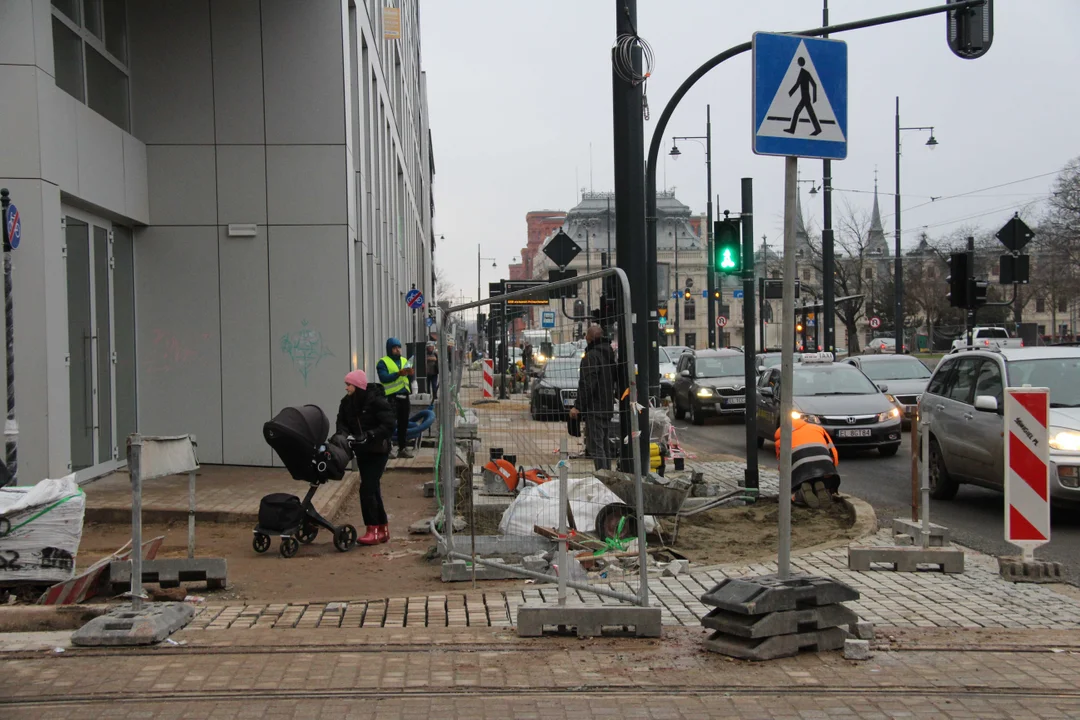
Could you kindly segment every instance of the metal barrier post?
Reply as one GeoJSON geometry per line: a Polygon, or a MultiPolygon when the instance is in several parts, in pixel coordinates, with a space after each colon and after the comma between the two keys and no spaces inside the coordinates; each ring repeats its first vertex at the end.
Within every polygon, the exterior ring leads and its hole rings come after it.
{"type": "Polygon", "coordinates": [[[929,424],[923,424],[918,429],[921,435],[919,442],[921,446],[927,449],[927,456],[926,461],[922,463],[921,474],[921,500],[919,509],[921,521],[922,546],[925,548],[929,547],[930,541],[929,495],[930,491],[929,462],[929,424]]]}
{"type": "Polygon", "coordinates": [[[559,526],[558,530],[559,540],[558,605],[562,606],[566,605],[567,585],[569,571],[567,513],[568,493],[568,460],[567,441],[563,437],[560,441],[559,485],[558,501],[559,505],[559,526]]]}
{"type": "MultiPolygon", "coordinates": [[[[453,526],[455,515],[456,494],[454,486],[456,457],[454,446],[454,423],[452,399],[453,388],[439,394],[438,403],[438,414],[440,426],[440,456],[439,460],[443,506],[444,530],[446,534],[446,546],[449,551],[453,552],[453,526]]],[[[449,330],[449,314],[439,309],[437,313],[440,330],[438,340],[438,354],[441,367],[447,367],[448,353],[447,334],[449,330]]]]}
{"type": "Polygon", "coordinates": [[[130,593],[133,610],[138,611],[143,609],[145,596],[142,589],[142,545],[141,502],[142,466],[141,468],[142,436],[137,433],[130,436],[129,441],[130,452],[129,457],[129,471],[132,490],[132,528],[130,593]]]}

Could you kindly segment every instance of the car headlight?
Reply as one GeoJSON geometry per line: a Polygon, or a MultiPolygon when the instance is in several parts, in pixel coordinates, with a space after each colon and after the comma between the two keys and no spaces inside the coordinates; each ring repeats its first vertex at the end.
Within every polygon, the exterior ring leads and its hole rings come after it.
{"type": "Polygon", "coordinates": [[[669,380],[674,381],[676,377],[676,373],[672,372],[664,373],[664,377],[669,380]]]}
{"type": "Polygon", "coordinates": [[[706,387],[702,387],[697,390],[696,394],[698,397],[705,398],[712,397],[714,394],[714,390],[706,387]]]}
{"type": "Polygon", "coordinates": [[[813,414],[806,414],[793,410],[791,414],[792,420],[797,420],[801,419],[808,423],[822,425],[822,421],[821,417],[813,414]]]}
{"type": "Polygon", "coordinates": [[[900,416],[900,409],[894,407],[889,410],[878,414],[877,419],[878,423],[898,419],[900,416]]]}
{"type": "Polygon", "coordinates": [[[545,355],[541,353],[537,353],[535,357],[536,361],[540,362],[544,362],[547,360],[546,359],[545,355]]]}
{"type": "Polygon", "coordinates": [[[1080,431],[1063,427],[1051,426],[1049,429],[1049,444],[1052,449],[1067,452],[1080,452],[1080,431]]]}

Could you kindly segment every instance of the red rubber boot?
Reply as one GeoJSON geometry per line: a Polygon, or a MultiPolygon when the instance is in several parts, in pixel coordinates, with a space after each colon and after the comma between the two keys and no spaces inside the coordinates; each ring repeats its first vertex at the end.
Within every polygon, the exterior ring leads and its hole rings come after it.
{"type": "Polygon", "coordinates": [[[377,528],[379,536],[379,543],[387,543],[389,539],[389,534],[388,525],[384,524],[377,528]]]}
{"type": "Polygon", "coordinates": [[[366,534],[357,540],[357,544],[369,546],[377,544],[380,542],[380,526],[366,526],[366,534]]]}

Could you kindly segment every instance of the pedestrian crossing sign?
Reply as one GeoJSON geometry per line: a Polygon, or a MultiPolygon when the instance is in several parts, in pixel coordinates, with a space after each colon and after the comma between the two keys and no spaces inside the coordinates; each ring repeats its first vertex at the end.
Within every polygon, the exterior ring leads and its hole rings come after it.
{"type": "Polygon", "coordinates": [[[847,95],[847,47],[844,41],[760,32],[753,35],[753,131],[752,146],[755,154],[843,160],[847,154],[847,95]]]}

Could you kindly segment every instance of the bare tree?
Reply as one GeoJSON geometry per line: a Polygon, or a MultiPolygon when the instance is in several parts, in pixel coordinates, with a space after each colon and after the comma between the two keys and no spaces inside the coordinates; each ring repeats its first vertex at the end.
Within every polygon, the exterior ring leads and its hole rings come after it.
{"type": "MultiPolygon", "coordinates": [[[[834,229],[835,266],[834,287],[835,298],[857,296],[836,304],[836,316],[843,324],[846,330],[849,354],[858,354],[861,346],[858,335],[858,322],[864,318],[868,302],[872,302],[879,292],[881,277],[887,256],[870,251],[870,214],[845,202],[843,209],[837,214],[834,229]]],[[[814,236],[810,238],[811,255],[810,262],[824,283],[829,280],[823,276],[820,237],[814,236]]]]}
{"type": "Polygon", "coordinates": [[[454,295],[457,288],[451,280],[449,272],[442,265],[436,264],[433,267],[433,287],[435,296],[446,300],[454,295]]]}

